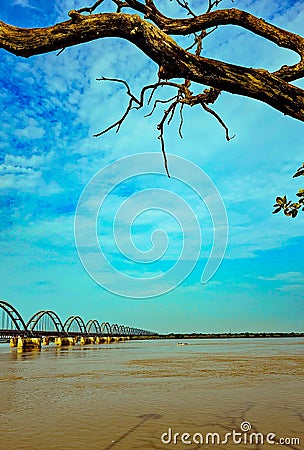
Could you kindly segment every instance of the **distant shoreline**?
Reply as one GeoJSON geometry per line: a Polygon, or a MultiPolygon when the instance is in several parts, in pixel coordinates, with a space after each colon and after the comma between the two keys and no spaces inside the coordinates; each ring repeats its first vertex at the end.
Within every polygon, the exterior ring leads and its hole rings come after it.
{"type": "Polygon", "coordinates": [[[240,333],[178,333],[162,334],[158,334],[147,336],[132,336],[131,339],[134,340],[139,340],[162,339],[218,339],[241,338],[245,339],[258,338],[285,338],[304,337],[304,332],[255,332],[257,333],[249,332],[244,332],[240,333]]]}

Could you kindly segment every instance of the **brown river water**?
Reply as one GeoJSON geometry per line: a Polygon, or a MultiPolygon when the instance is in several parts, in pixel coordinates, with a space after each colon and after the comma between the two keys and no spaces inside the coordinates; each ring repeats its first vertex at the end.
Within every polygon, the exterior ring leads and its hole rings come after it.
{"type": "Polygon", "coordinates": [[[50,345],[38,351],[20,353],[6,344],[0,345],[0,450],[39,450],[60,449],[64,450],[209,449],[264,449],[277,448],[304,449],[304,443],[304,339],[285,338],[281,339],[255,339],[187,340],[188,345],[180,346],[173,340],[128,341],[120,343],[80,346],[61,348],[50,345]]]}

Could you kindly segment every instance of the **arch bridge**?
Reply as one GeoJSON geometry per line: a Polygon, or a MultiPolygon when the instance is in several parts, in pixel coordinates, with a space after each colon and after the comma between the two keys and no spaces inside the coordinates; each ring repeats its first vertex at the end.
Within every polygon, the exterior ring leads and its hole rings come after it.
{"type": "Polygon", "coordinates": [[[86,322],[79,316],[75,315],[70,316],[63,322],[57,313],[51,310],[42,310],[37,312],[26,322],[18,311],[14,307],[4,300],[0,300],[0,340],[6,340],[10,339],[11,346],[25,347],[28,341],[29,347],[41,347],[41,342],[47,344],[52,341],[59,345],[73,345],[79,341],[84,344],[89,343],[107,343],[127,339],[136,336],[142,336],[140,337],[155,335],[156,333],[147,330],[105,322],[100,322],[96,319],[92,319],[86,322]]]}

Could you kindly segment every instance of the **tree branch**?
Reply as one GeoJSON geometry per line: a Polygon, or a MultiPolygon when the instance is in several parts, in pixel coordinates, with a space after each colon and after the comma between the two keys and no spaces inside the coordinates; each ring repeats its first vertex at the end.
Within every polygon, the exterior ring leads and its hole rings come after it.
{"type": "Polygon", "coordinates": [[[281,73],[272,74],[264,70],[247,68],[191,54],[179,46],[167,33],[177,32],[181,34],[197,31],[207,27],[225,23],[240,23],[243,13],[246,27],[250,25],[263,35],[287,48],[298,49],[303,43],[303,39],[298,36],[267,24],[260,20],[255,18],[254,23],[251,15],[237,10],[223,10],[188,19],[171,20],[163,31],[137,15],[111,13],[97,14],[84,16],[74,10],[69,13],[71,20],[57,24],[51,27],[29,29],[19,28],[0,22],[0,46],[14,54],[27,57],[60,49],[101,38],[108,37],[118,37],[123,38],[133,43],[162,68],[161,78],[168,79],[173,77],[187,79],[225,91],[253,98],[262,101],[276,109],[299,120],[304,121],[304,90],[290,84],[283,79],[290,70],[295,70],[298,77],[303,69],[296,68],[281,69],[281,73]]]}
{"type": "Polygon", "coordinates": [[[129,113],[133,108],[140,109],[144,106],[145,96],[146,91],[151,89],[151,93],[147,102],[148,106],[152,100],[154,95],[159,87],[167,86],[177,90],[176,95],[167,99],[159,99],[155,100],[152,109],[145,117],[151,116],[159,104],[166,104],[170,103],[167,110],[165,110],[162,118],[156,127],[160,132],[158,138],[160,139],[166,173],[170,177],[165,149],[164,128],[167,119],[167,126],[171,123],[175,114],[177,105],[180,104],[180,124],[178,130],[178,134],[182,139],[183,111],[184,105],[194,106],[195,105],[201,105],[205,111],[214,116],[216,119],[225,130],[227,141],[231,140],[234,136],[230,137],[228,127],[217,113],[207,106],[207,104],[214,103],[220,95],[220,91],[212,88],[206,89],[201,93],[195,96],[190,90],[191,82],[188,80],[181,84],[168,81],[160,81],[155,84],[143,87],[138,98],[132,93],[128,83],[124,80],[113,78],[100,77],[96,81],[109,81],[123,84],[126,88],[126,93],[129,98],[129,102],[125,111],[121,118],[100,132],[95,134],[94,137],[99,137],[117,126],[116,132],[118,132],[122,124],[127,117],[129,113]]]}
{"type": "Polygon", "coordinates": [[[87,12],[91,14],[101,3],[103,3],[104,0],[98,0],[92,5],[94,6],[88,7],[84,7],[77,10],[78,14],[79,13],[87,12]]]}

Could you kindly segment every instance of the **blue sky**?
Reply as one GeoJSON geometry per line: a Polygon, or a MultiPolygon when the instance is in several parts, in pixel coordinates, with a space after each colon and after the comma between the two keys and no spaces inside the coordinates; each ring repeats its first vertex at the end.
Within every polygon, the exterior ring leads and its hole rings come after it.
{"type": "MultiPolygon", "coordinates": [[[[201,276],[212,246],[212,220],[204,202],[191,187],[195,181],[191,173],[184,173],[191,186],[165,176],[160,156],[158,174],[138,175],[115,186],[121,174],[121,165],[115,176],[109,172],[101,181],[111,191],[98,216],[100,244],[110,263],[121,273],[140,278],[163,274],[159,290],[166,290],[165,272],[176,263],[183,247],[183,233],[177,221],[167,211],[172,207],[172,195],[176,195],[180,202],[175,212],[183,220],[189,215],[181,205],[183,200],[195,213],[202,235],[202,245],[193,271],[179,286],[167,293],[152,298],[134,299],[116,295],[103,288],[92,279],[81,264],[74,239],[74,216],[82,190],[96,173],[124,157],[161,151],[156,126],[163,110],[161,106],[153,117],[144,118],[150,108],[132,112],[118,134],[113,131],[97,139],[92,136],[119,118],[127,102],[123,86],[95,80],[100,76],[125,78],[137,95],[141,86],[155,81],[158,68],[133,46],[121,40],[105,39],[65,50],[58,58],[55,53],[22,59],[0,50],[2,115],[0,160],[1,190],[0,203],[1,251],[0,268],[1,278],[0,297],[12,304],[27,318],[40,309],[54,309],[63,319],[72,314],[79,314],[86,320],[93,318],[164,332],[194,331],[207,332],[244,331],[303,331],[303,218],[291,219],[271,213],[276,194],[286,194],[292,198],[301,185],[301,179],[292,179],[292,175],[303,161],[304,125],[256,101],[223,93],[214,106],[236,136],[230,143],[225,141],[224,132],[215,120],[197,107],[185,111],[184,138],[179,140],[177,118],[165,132],[167,152],[194,163],[212,180],[225,204],[229,226],[229,238],[224,260],[208,283],[200,284],[201,276]],[[160,229],[167,233],[168,246],[162,258],[150,264],[142,260],[135,262],[133,255],[151,250],[151,234],[160,229]],[[112,231],[115,215],[123,201],[136,199],[119,218],[115,234],[123,245],[129,245],[131,237],[137,249],[125,259],[117,250],[112,231]],[[138,216],[130,229],[128,213],[143,210],[148,200],[154,207],[138,216]],[[138,195],[146,190],[146,201],[138,195]]],[[[274,70],[282,65],[297,61],[297,56],[239,28],[225,27],[211,35],[204,45],[204,55],[243,65],[274,70]]],[[[47,3],[41,12],[41,2],[34,0],[15,0],[1,7],[1,20],[20,26],[46,26],[67,18],[67,11],[85,5],[80,1],[47,3]]],[[[242,8],[300,35],[304,18],[304,1],[235,1],[234,6],[242,8]]],[[[120,284],[120,277],[101,268],[101,276],[112,288],[120,284]]],[[[160,2],[168,15],[177,14],[174,2],[160,2]]],[[[178,278],[191,258],[187,255],[173,275],[178,278]]],[[[138,174],[142,167],[133,163],[123,169],[138,174]]],[[[189,250],[198,243],[188,228],[189,250]]],[[[155,246],[167,244],[156,239],[155,246]]],[[[153,236],[164,240],[164,233],[153,236]]],[[[149,295],[149,284],[143,295],[149,295]]]]}

